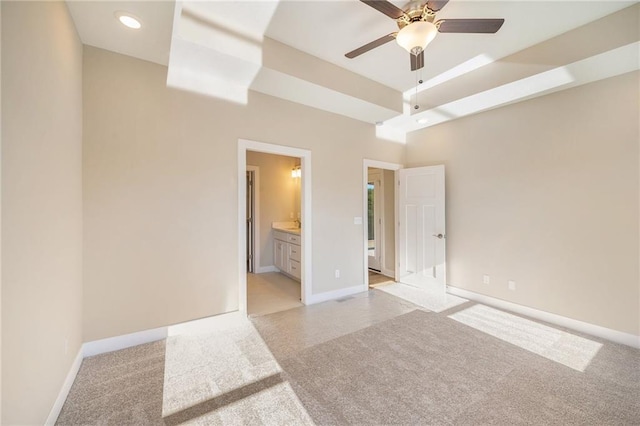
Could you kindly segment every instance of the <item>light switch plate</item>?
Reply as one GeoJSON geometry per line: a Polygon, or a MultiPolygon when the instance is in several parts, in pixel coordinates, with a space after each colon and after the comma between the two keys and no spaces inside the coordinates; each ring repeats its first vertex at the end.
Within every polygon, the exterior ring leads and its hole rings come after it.
{"type": "Polygon", "coordinates": [[[363,223],[362,217],[354,217],[354,224],[358,225],[362,225],[363,223]]]}

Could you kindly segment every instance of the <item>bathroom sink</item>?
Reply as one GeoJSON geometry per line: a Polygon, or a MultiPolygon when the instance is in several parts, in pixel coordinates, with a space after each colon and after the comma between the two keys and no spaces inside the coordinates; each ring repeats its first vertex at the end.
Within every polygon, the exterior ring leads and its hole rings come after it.
{"type": "Polygon", "coordinates": [[[272,226],[273,229],[291,233],[300,234],[301,232],[301,227],[298,226],[294,223],[284,223],[278,224],[274,223],[272,226]]]}

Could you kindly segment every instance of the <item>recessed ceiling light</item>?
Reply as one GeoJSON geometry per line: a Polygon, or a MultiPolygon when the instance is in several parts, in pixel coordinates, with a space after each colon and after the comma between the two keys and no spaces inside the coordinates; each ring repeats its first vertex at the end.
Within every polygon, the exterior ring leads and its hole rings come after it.
{"type": "Polygon", "coordinates": [[[421,119],[417,119],[416,122],[420,124],[424,124],[428,123],[428,119],[424,118],[419,118],[421,119]]]}
{"type": "Polygon", "coordinates": [[[115,15],[116,17],[121,23],[129,28],[136,29],[140,29],[142,25],[139,19],[133,15],[127,12],[116,12],[115,15]]]}

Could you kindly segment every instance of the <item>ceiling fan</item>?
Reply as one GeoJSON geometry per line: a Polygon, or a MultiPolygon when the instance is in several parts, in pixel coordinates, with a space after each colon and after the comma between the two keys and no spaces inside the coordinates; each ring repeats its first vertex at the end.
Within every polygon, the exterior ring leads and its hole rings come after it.
{"type": "Polygon", "coordinates": [[[435,20],[436,15],[450,0],[412,0],[402,10],[386,0],[359,0],[395,20],[399,28],[399,31],[391,33],[349,52],[345,56],[351,59],[389,42],[395,39],[399,45],[410,53],[411,70],[416,71],[424,66],[424,49],[435,37],[438,32],[443,33],[496,33],[504,23],[504,19],[445,19],[435,20]]]}

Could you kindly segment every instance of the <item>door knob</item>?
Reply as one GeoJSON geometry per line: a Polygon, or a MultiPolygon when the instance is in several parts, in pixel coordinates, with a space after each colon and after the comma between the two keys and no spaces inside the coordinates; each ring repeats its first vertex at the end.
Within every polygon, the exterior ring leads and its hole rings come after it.
{"type": "Polygon", "coordinates": [[[441,234],[433,234],[433,236],[439,238],[437,239],[441,239],[445,238],[445,235],[441,234]]]}

